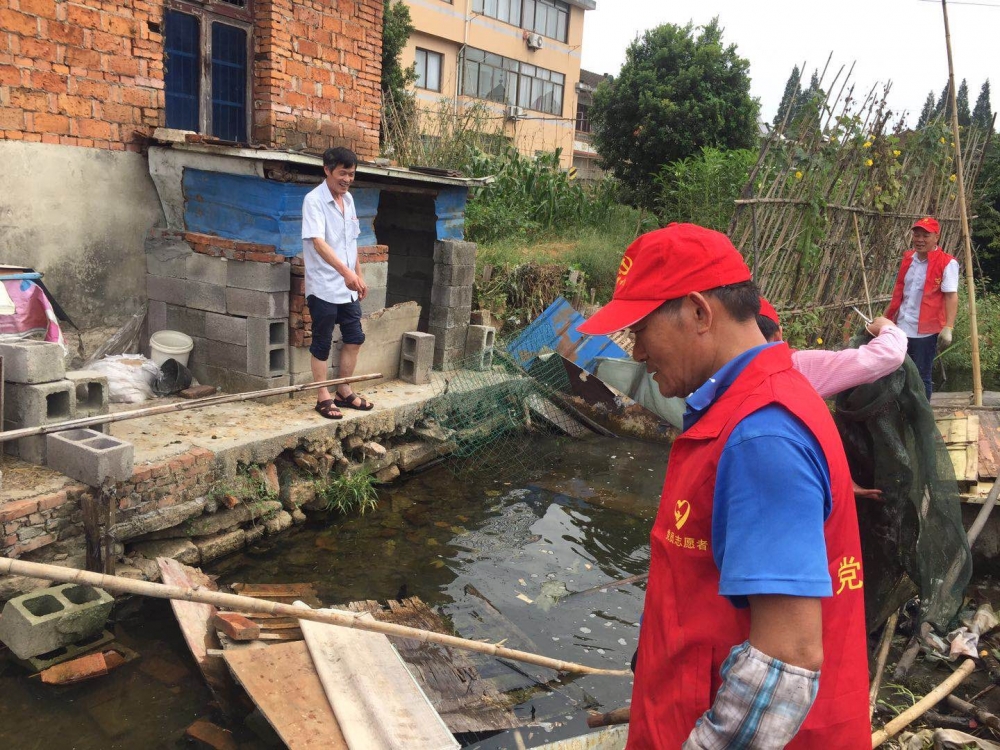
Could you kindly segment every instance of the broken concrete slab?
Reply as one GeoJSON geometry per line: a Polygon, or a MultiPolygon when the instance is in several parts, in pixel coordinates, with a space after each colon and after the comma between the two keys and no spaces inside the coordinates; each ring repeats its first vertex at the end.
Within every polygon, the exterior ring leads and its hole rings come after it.
{"type": "Polygon", "coordinates": [[[196,539],[195,543],[199,550],[202,565],[229,554],[240,551],[246,544],[246,532],[242,529],[235,530],[208,537],[196,539]]]}
{"type": "Polygon", "coordinates": [[[195,566],[199,564],[200,560],[199,551],[195,544],[188,539],[169,539],[156,541],[138,542],[132,548],[140,555],[155,563],[156,558],[161,557],[171,558],[183,564],[195,566]]]}
{"type": "Polygon", "coordinates": [[[282,506],[280,501],[259,501],[244,503],[231,510],[222,510],[217,513],[200,517],[187,521],[178,528],[179,534],[195,537],[202,537],[216,534],[230,528],[241,525],[255,519],[269,516],[281,510],[282,506]]]}
{"type": "MultiPolygon", "coordinates": [[[[109,529],[109,534],[115,541],[130,541],[149,534],[173,527],[193,517],[201,515],[205,510],[208,498],[200,497],[193,500],[155,510],[116,524],[109,529]]],[[[161,555],[167,557],[172,555],[161,555]]]]}

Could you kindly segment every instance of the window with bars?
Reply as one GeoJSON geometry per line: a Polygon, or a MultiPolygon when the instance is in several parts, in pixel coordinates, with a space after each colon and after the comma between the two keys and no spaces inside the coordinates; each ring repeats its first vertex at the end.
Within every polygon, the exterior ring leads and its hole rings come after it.
{"type": "Polygon", "coordinates": [[[562,115],[566,75],[474,48],[464,48],[460,67],[462,74],[461,93],[468,96],[518,106],[523,108],[555,115],[562,115]]]}
{"type": "Polygon", "coordinates": [[[591,126],[589,118],[589,106],[584,104],[578,103],[577,105],[576,122],[576,131],[582,133],[591,133],[591,126]]]}
{"type": "Polygon", "coordinates": [[[568,38],[568,27],[570,8],[568,4],[559,0],[473,0],[472,8],[475,12],[565,43],[568,38]]]}
{"type": "Polygon", "coordinates": [[[441,92],[441,79],[443,63],[443,54],[423,49],[417,47],[415,60],[417,77],[416,82],[416,87],[437,92],[441,92]]]}
{"type": "Polygon", "coordinates": [[[226,141],[247,142],[249,127],[249,79],[251,0],[205,0],[204,4],[196,5],[180,2],[170,2],[164,13],[166,123],[168,127],[205,133],[226,141]]]}

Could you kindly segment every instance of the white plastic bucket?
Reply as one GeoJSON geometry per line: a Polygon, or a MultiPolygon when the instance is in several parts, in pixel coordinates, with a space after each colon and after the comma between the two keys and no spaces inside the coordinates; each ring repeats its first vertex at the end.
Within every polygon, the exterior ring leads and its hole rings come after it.
{"type": "Polygon", "coordinates": [[[189,355],[194,345],[192,338],[181,332],[168,330],[162,330],[150,335],[150,357],[158,366],[163,364],[168,359],[173,359],[182,365],[187,366],[189,355]]]}

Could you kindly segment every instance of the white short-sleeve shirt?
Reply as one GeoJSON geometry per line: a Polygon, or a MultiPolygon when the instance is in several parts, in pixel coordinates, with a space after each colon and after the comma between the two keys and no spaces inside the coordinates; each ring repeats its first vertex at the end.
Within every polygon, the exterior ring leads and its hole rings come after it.
{"type": "Polygon", "coordinates": [[[334,251],[339,259],[352,270],[356,269],[358,257],[357,239],[360,234],[360,226],[353,198],[348,191],[343,197],[343,212],[338,206],[325,180],[306,195],[303,201],[302,214],[302,233],[306,296],[313,295],[328,302],[338,304],[354,301],[358,299],[357,293],[347,288],[343,276],[332,266],[324,260],[314,247],[313,238],[322,238],[334,251]]]}
{"type": "MultiPolygon", "coordinates": [[[[928,263],[926,259],[921,261],[918,254],[914,254],[912,262],[904,279],[903,297],[898,315],[897,326],[910,338],[922,338],[935,334],[922,334],[918,332],[919,315],[926,278],[928,263]]],[[[943,273],[940,290],[945,293],[957,292],[959,269],[957,260],[952,259],[947,265],[943,273]]]]}

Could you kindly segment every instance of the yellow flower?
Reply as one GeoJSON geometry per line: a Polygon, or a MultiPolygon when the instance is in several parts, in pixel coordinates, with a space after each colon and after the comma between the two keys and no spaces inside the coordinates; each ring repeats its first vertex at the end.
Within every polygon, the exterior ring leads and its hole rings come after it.
{"type": "Polygon", "coordinates": [[[823,340],[821,337],[817,337],[816,342],[818,345],[822,345],[823,344],[823,340]]]}
{"type": "Polygon", "coordinates": [[[949,178],[949,181],[954,183],[957,179],[957,175],[956,174],[952,174],[949,178]]]}
{"type": "Polygon", "coordinates": [[[800,171],[796,171],[794,177],[795,175],[795,179],[799,180],[803,178],[803,173],[800,171]]]}
{"type": "Polygon", "coordinates": [[[956,200],[956,195],[954,194],[952,194],[949,196],[952,201],[956,200]]]}
{"type": "Polygon", "coordinates": [[[866,149],[871,148],[872,144],[870,141],[866,141],[863,145],[862,147],[866,149]]]}
{"type": "Polygon", "coordinates": [[[869,167],[873,166],[873,160],[871,159],[867,159],[865,163],[865,165],[869,167]]]}
{"type": "Polygon", "coordinates": [[[956,143],[952,142],[950,144],[951,147],[954,147],[956,143]]]}
{"type": "Polygon", "coordinates": [[[898,157],[901,155],[901,151],[897,149],[893,151],[893,155],[894,157],[898,157]]]}
{"type": "Polygon", "coordinates": [[[946,143],[946,139],[943,137],[941,137],[939,141],[941,144],[945,144],[946,143]]]}

